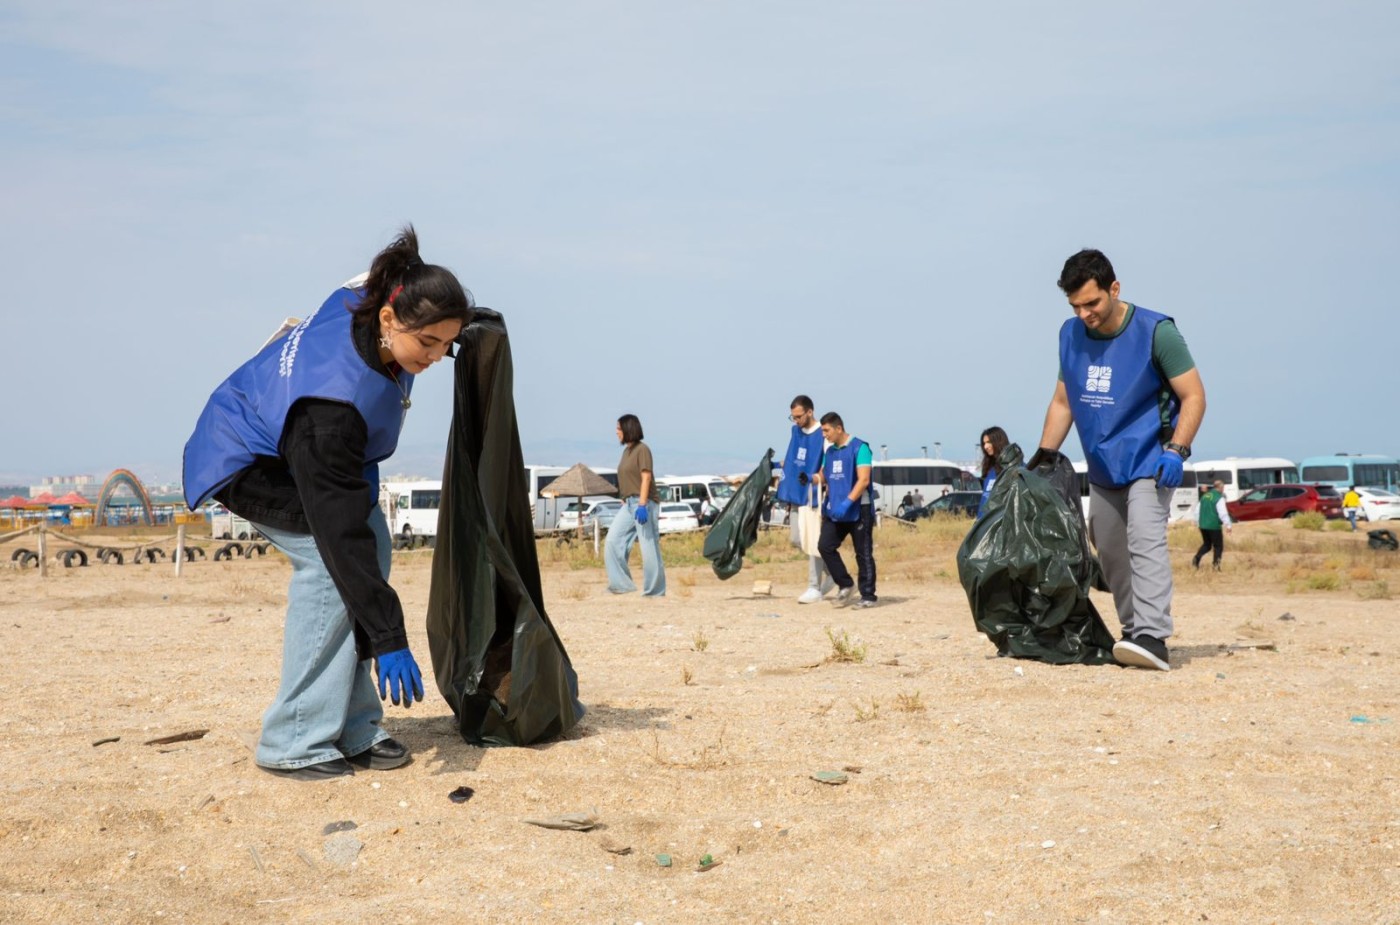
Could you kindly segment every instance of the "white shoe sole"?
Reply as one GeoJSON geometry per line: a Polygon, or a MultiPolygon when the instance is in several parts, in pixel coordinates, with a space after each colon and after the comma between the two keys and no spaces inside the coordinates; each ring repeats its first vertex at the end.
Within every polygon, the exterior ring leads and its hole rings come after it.
{"type": "Polygon", "coordinates": [[[799,604],[809,604],[819,602],[822,598],[821,594],[811,588],[796,599],[799,604]]]}
{"type": "Polygon", "coordinates": [[[1118,641],[1114,646],[1112,651],[1115,661],[1122,665],[1164,671],[1170,671],[1170,665],[1146,649],[1134,643],[1127,641],[1118,641]]]}

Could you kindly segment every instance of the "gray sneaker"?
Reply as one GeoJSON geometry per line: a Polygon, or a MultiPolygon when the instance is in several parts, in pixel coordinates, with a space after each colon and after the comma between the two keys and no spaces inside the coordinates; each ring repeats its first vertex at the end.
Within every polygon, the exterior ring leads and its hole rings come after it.
{"type": "Polygon", "coordinates": [[[850,603],[855,593],[854,585],[837,591],[832,603],[837,607],[845,607],[850,603]]]}
{"type": "Polygon", "coordinates": [[[874,599],[861,598],[854,606],[862,609],[877,607],[877,601],[874,599]]]}

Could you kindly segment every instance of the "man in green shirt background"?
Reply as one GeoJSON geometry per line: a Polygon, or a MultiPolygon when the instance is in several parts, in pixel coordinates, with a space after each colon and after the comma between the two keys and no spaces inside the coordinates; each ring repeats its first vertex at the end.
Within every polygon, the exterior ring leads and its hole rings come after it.
{"type": "Polygon", "coordinates": [[[1216,480],[1212,486],[1203,489],[1198,500],[1197,509],[1198,526],[1202,537],[1202,543],[1192,560],[1193,567],[1198,569],[1202,558],[1209,551],[1213,551],[1212,562],[1213,569],[1220,570],[1223,553],[1223,531],[1232,531],[1232,526],[1223,493],[1224,484],[1223,480],[1216,480]]]}

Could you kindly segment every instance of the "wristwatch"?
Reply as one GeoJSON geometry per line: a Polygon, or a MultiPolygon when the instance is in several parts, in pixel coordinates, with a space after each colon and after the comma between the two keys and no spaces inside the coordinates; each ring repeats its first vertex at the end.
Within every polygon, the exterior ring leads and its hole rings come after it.
{"type": "Polygon", "coordinates": [[[1175,443],[1170,442],[1166,444],[1165,449],[1175,452],[1184,460],[1190,459],[1191,451],[1190,447],[1175,443]]]}

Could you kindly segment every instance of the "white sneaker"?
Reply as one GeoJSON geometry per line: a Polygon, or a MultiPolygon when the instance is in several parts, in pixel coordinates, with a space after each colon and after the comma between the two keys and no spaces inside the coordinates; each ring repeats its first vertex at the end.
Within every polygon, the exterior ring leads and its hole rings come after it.
{"type": "Polygon", "coordinates": [[[832,602],[835,607],[845,607],[850,603],[855,593],[855,586],[839,589],[832,602]]]}
{"type": "Polygon", "coordinates": [[[817,602],[821,600],[823,596],[822,592],[816,588],[809,588],[801,594],[797,600],[801,604],[808,604],[817,602]]]}

